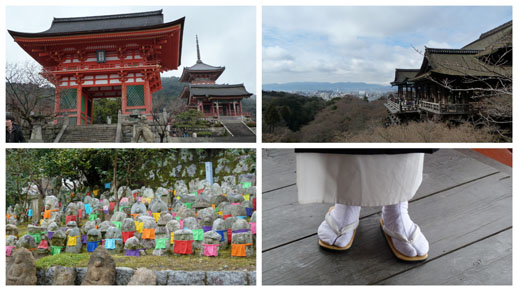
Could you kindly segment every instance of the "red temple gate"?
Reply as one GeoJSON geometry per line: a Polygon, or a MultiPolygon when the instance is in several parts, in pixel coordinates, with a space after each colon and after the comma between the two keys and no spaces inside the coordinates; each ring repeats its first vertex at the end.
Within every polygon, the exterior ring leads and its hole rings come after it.
{"type": "Polygon", "coordinates": [[[43,75],[56,86],[55,106],[56,122],[62,119],[76,125],[92,123],[93,103],[94,98],[121,98],[121,109],[123,116],[135,111],[146,114],[152,113],[152,93],[162,88],[160,76],[161,72],[177,69],[181,62],[181,47],[183,34],[184,18],[164,24],[162,10],[150,12],[70,18],[54,18],[51,27],[46,31],[39,33],[9,32],[16,42],[43,67],[43,75]]]}

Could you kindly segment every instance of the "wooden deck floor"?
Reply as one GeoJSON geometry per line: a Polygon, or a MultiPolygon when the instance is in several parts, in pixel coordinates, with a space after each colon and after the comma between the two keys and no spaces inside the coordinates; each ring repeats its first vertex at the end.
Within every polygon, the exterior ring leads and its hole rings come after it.
{"type": "Polygon", "coordinates": [[[443,149],[432,155],[425,155],[424,181],[410,204],[409,211],[414,222],[418,224],[430,243],[429,259],[421,263],[408,263],[397,261],[385,241],[379,227],[380,207],[362,208],[360,225],[352,248],[347,253],[332,253],[318,247],[316,231],[330,205],[326,204],[312,204],[300,205],[297,201],[295,163],[295,156],[292,150],[265,149],[263,153],[263,204],[262,285],[368,284],[425,285],[474,285],[501,285],[512,284],[512,179],[509,175],[456,150],[443,149]]]}

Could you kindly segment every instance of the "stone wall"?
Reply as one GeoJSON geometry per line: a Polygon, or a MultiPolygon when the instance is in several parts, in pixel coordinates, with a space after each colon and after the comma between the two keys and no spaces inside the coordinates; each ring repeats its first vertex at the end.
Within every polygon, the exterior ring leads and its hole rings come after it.
{"type": "Polygon", "coordinates": [[[145,172],[148,178],[146,186],[156,189],[157,187],[172,188],[177,180],[183,180],[187,183],[196,179],[201,180],[205,180],[205,162],[211,161],[213,164],[213,170],[214,182],[221,184],[225,176],[235,176],[237,181],[240,175],[251,173],[255,167],[255,161],[252,157],[247,155],[240,149],[230,149],[221,151],[213,152],[211,158],[206,150],[198,149],[179,149],[175,152],[169,153],[163,162],[156,160],[150,160],[142,165],[140,170],[145,172]]]}
{"type": "MultiPolygon", "coordinates": [[[[182,271],[163,270],[159,271],[154,271],[157,277],[157,285],[256,285],[256,272],[240,271],[182,271]]],[[[55,267],[50,267],[49,269],[37,268],[37,285],[52,285],[54,276],[55,267]]],[[[125,267],[116,267],[116,285],[127,285],[136,270],[125,267]]],[[[80,285],[83,279],[86,274],[87,268],[75,268],[76,274],[75,285],[80,285]]]]}

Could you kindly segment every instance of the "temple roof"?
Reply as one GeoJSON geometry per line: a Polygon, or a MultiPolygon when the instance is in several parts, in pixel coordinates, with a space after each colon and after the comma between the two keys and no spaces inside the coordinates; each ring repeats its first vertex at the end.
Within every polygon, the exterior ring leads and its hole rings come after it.
{"type": "Polygon", "coordinates": [[[482,62],[477,57],[481,50],[455,49],[446,49],[426,48],[425,52],[425,56],[420,70],[416,77],[409,80],[412,81],[422,79],[427,77],[433,73],[452,76],[492,76],[500,74],[509,74],[512,68],[494,66],[482,62]]]}
{"type": "Polygon", "coordinates": [[[184,70],[191,71],[197,71],[201,72],[212,71],[222,71],[226,68],[225,67],[217,66],[219,67],[209,65],[204,63],[200,60],[198,60],[196,64],[190,67],[185,67],[184,70]]]}
{"type": "Polygon", "coordinates": [[[43,37],[86,34],[127,31],[133,31],[146,29],[166,27],[177,24],[183,24],[184,18],[179,19],[175,21],[164,23],[162,9],[157,11],[141,12],[137,13],[119,14],[81,17],[59,18],[53,18],[51,26],[48,30],[42,32],[36,33],[20,32],[8,30],[13,37],[43,37]]]}
{"type": "Polygon", "coordinates": [[[159,39],[161,45],[155,45],[154,49],[162,52],[155,58],[159,61],[160,69],[164,71],[175,69],[181,64],[182,42],[185,17],[164,24],[162,10],[144,12],[82,17],[60,18],[54,18],[50,28],[45,31],[37,33],[18,32],[9,30],[8,31],[21,48],[44,67],[57,66],[60,62],[59,58],[55,58],[69,45],[85,46],[99,44],[105,45],[110,43],[117,44],[122,41],[152,44],[159,39]]]}
{"type": "Polygon", "coordinates": [[[195,73],[200,73],[209,74],[210,80],[215,81],[223,72],[225,69],[225,67],[218,66],[220,67],[213,66],[206,64],[201,61],[198,37],[196,34],[197,61],[196,64],[190,67],[185,67],[180,78],[180,82],[187,82],[189,83],[196,79],[195,73]]]}
{"type": "Polygon", "coordinates": [[[393,82],[391,82],[392,87],[393,86],[407,83],[409,79],[411,79],[415,77],[419,71],[419,69],[404,69],[396,68],[395,74],[395,78],[393,82]]]}
{"type": "Polygon", "coordinates": [[[228,85],[214,84],[206,85],[208,84],[189,84],[189,90],[192,96],[244,96],[246,95],[251,96],[252,94],[247,91],[243,84],[232,84],[228,85]]]}
{"type": "Polygon", "coordinates": [[[470,49],[485,50],[491,47],[499,46],[500,47],[506,45],[512,45],[512,20],[486,32],[481,34],[479,38],[465,46],[461,49],[470,49]]]}
{"type": "Polygon", "coordinates": [[[254,94],[248,92],[244,86],[244,84],[224,84],[226,85],[218,84],[190,84],[186,86],[181,94],[181,98],[189,98],[192,96],[215,97],[236,97],[241,96],[248,97],[254,94]]]}

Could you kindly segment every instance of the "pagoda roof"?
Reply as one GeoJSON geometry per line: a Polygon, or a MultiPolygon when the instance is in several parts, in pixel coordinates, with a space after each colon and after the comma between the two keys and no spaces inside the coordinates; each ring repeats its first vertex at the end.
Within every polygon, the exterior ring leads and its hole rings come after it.
{"type": "Polygon", "coordinates": [[[393,82],[391,82],[391,85],[394,86],[396,85],[408,83],[408,81],[416,76],[419,71],[419,69],[406,69],[396,68],[395,74],[395,78],[393,82]]]}
{"type": "Polygon", "coordinates": [[[196,79],[195,74],[199,74],[204,73],[210,75],[210,79],[214,81],[218,79],[225,69],[225,67],[218,67],[209,65],[204,63],[199,59],[194,66],[188,67],[184,67],[182,74],[180,78],[180,82],[190,82],[195,79],[196,79]]]}
{"type": "Polygon", "coordinates": [[[205,64],[201,59],[198,38],[196,34],[197,61],[196,64],[190,67],[185,67],[180,78],[180,82],[186,82],[190,83],[192,81],[196,79],[194,74],[201,73],[205,74],[209,74],[209,78],[214,81],[218,79],[225,69],[225,67],[218,66],[218,67],[205,64]]]}
{"type": "Polygon", "coordinates": [[[190,67],[185,67],[184,70],[193,71],[205,72],[212,71],[222,71],[226,68],[225,67],[219,66],[218,67],[209,65],[204,63],[200,60],[198,60],[196,64],[190,67]]]}
{"type": "Polygon", "coordinates": [[[44,37],[62,36],[101,33],[129,31],[135,31],[147,29],[152,29],[166,27],[177,24],[183,24],[184,18],[179,19],[175,21],[164,23],[162,9],[156,11],[142,12],[136,13],[118,14],[82,17],[58,18],[53,18],[51,26],[48,30],[36,33],[20,32],[8,30],[13,38],[20,37],[33,37],[37,38],[44,37]]]}
{"type": "Polygon", "coordinates": [[[509,74],[510,68],[495,66],[482,62],[477,57],[483,50],[453,49],[448,49],[426,48],[422,65],[417,76],[409,81],[413,81],[426,78],[432,74],[437,74],[462,77],[463,76],[493,76],[499,74],[509,74]]]}

